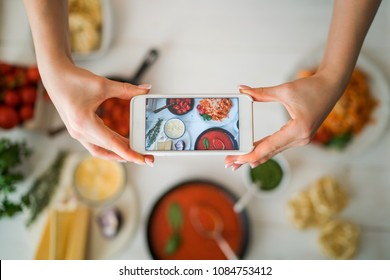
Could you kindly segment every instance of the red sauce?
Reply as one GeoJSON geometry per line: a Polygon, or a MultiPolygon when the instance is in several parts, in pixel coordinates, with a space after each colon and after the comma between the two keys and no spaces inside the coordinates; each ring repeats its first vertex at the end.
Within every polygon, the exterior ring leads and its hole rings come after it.
{"type": "MultiPolygon", "coordinates": [[[[148,234],[149,244],[150,248],[157,259],[226,259],[215,240],[201,234],[195,229],[191,221],[190,213],[191,209],[200,205],[208,205],[218,214],[223,223],[222,235],[226,240],[236,254],[242,253],[243,248],[246,244],[246,233],[242,219],[242,216],[238,216],[233,210],[234,201],[224,190],[210,183],[202,182],[186,183],[177,188],[175,188],[160,200],[154,209],[149,222],[148,234]],[[180,205],[183,215],[182,225],[179,232],[182,238],[180,245],[172,255],[168,255],[165,251],[165,247],[169,238],[172,234],[172,230],[167,217],[167,213],[168,209],[172,203],[176,203],[180,205]]],[[[200,212],[199,217],[201,223],[207,228],[213,228],[213,223],[207,213],[200,212]]]]}
{"type": "Polygon", "coordinates": [[[202,135],[198,140],[195,146],[195,149],[200,150],[233,150],[237,149],[234,145],[233,141],[229,135],[223,131],[221,130],[210,130],[202,135]]]}

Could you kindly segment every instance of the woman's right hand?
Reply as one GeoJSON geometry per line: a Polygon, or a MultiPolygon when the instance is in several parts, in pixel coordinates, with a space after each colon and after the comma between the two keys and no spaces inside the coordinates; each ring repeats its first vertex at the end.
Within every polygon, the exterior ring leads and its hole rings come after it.
{"type": "Polygon", "coordinates": [[[144,164],[153,165],[154,158],[150,155],[144,156],[130,149],[129,140],[108,128],[96,114],[98,107],[106,100],[114,97],[130,101],[133,96],[149,93],[151,85],[141,85],[137,86],[132,84],[113,81],[94,74],[70,63],[61,65],[61,73],[43,70],[42,77],[43,82],[48,93],[71,136],[82,144],[92,155],[108,159],[133,162],[139,164],[144,164]]]}

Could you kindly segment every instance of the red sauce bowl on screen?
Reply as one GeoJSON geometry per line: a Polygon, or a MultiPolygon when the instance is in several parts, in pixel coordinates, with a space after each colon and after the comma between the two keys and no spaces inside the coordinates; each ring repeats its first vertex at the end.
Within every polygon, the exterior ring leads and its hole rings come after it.
{"type": "Polygon", "coordinates": [[[166,105],[168,106],[168,110],[173,114],[178,115],[182,115],[186,114],[192,110],[194,106],[194,99],[192,98],[167,98],[166,105]],[[170,106],[168,105],[174,104],[171,106],[170,106]]]}

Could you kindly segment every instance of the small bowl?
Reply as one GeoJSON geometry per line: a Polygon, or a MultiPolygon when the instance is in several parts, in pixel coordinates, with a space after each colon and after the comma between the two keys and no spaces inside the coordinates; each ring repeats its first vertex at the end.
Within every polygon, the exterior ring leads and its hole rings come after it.
{"type": "Polygon", "coordinates": [[[258,187],[258,185],[252,181],[251,172],[252,168],[247,164],[243,167],[243,180],[245,187],[251,190],[255,193],[257,197],[264,198],[273,198],[278,196],[285,191],[289,184],[290,178],[290,168],[288,163],[284,156],[278,154],[271,159],[275,161],[279,164],[283,173],[281,180],[277,186],[270,190],[266,190],[258,187]],[[252,190],[255,189],[255,191],[252,190]]]}
{"type": "Polygon", "coordinates": [[[74,167],[73,178],[73,185],[76,193],[80,201],[90,206],[105,206],[111,204],[118,199],[123,192],[126,184],[126,171],[124,165],[118,162],[106,160],[91,156],[83,156],[74,167]],[[110,183],[115,187],[114,191],[109,189],[110,183]],[[112,176],[120,176],[117,178],[108,176],[115,174],[112,176]]]}
{"type": "Polygon", "coordinates": [[[173,100],[173,102],[178,99],[188,99],[189,103],[189,109],[183,112],[180,112],[180,113],[173,107],[172,106],[168,107],[168,109],[172,114],[180,116],[180,115],[184,115],[188,113],[193,110],[194,104],[194,99],[192,98],[167,98],[166,103],[167,106],[171,104],[173,100]]]}
{"type": "Polygon", "coordinates": [[[186,131],[186,127],[183,121],[177,118],[174,118],[167,120],[164,125],[164,132],[167,137],[174,140],[178,139],[182,137],[186,131]]]}

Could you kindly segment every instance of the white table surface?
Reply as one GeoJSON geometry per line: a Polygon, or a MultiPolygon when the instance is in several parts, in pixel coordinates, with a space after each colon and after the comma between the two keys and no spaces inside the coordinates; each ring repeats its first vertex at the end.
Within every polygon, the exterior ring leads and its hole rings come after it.
{"type": "MultiPolygon", "coordinates": [[[[155,47],[160,51],[159,59],[143,78],[143,82],[153,84],[152,93],[237,93],[239,83],[254,86],[270,86],[285,82],[291,75],[291,71],[305,55],[325,42],[332,9],[332,2],[323,0],[277,1],[245,0],[239,1],[227,0],[158,0],[138,1],[111,0],[113,19],[112,45],[105,55],[98,60],[77,62],[82,66],[102,75],[119,74],[132,76],[148,49],[155,47]]],[[[388,126],[382,138],[369,150],[356,157],[339,160],[314,156],[304,147],[291,149],[283,153],[291,165],[291,180],[288,190],[282,195],[272,200],[253,199],[248,207],[251,224],[251,238],[245,259],[325,259],[317,243],[318,232],[314,230],[300,231],[293,227],[286,214],[286,202],[293,195],[323,175],[335,176],[351,195],[351,202],[340,216],[361,225],[363,239],[356,259],[390,259],[390,130],[388,126]]],[[[183,180],[196,178],[211,179],[224,185],[240,196],[245,190],[240,173],[224,168],[223,157],[187,157],[158,157],[153,168],[127,164],[131,183],[137,188],[140,205],[140,220],[134,237],[113,259],[150,259],[146,239],[146,222],[153,203],[165,190],[183,180]]],[[[27,22],[21,0],[0,0],[0,60],[21,63],[34,63],[34,54],[27,22]]],[[[24,225],[25,217],[21,215],[10,220],[0,219],[0,259],[32,259],[38,236],[31,233],[24,225]]],[[[384,0],[363,46],[366,56],[383,71],[386,78],[390,78],[390,21],[390,3],[384,0]]],[[[0,131],[0,136],[9,136],[16,139],[26,139],[34,146],[52,145],[53,149],[38,149],[37,162],[43,167],[50,157],[50,151],[60,147],[74,151],[83,151],[81,145],[64,133],[50,140],[42,134],[16,129],[10,132],[0,131]]],[[[259,138],[278,129],[284,122],[284,110],[277,104],[268,103],[256,105],[255,137],[259,138]]]]}

